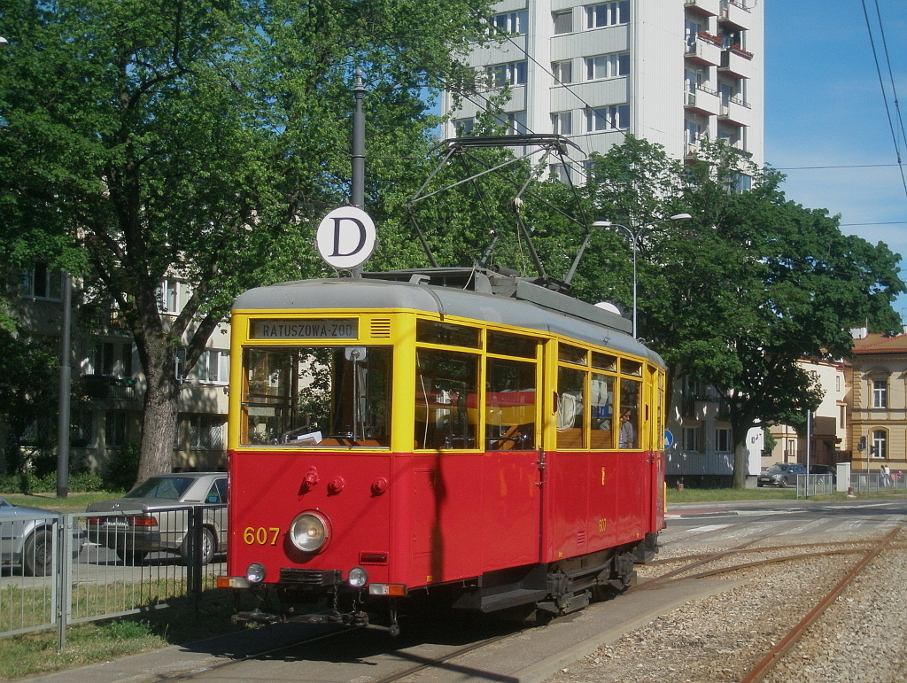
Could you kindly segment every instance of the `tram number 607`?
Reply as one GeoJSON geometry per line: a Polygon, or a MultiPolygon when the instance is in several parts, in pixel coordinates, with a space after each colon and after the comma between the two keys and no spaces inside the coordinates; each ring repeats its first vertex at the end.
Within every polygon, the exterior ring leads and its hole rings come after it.
{"type": "Polygon", "coordinates": [[[244,542],[249,545],[276,545],[279,535],[280,529],[276,527],[267,528],[261,527],[256,528],[250,527],[246,527],[243,534],[244,542]]]}

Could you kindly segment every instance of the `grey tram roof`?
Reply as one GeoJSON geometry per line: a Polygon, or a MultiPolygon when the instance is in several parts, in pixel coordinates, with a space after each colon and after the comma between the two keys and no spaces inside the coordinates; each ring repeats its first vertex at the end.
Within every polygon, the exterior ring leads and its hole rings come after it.
{"type": "Polygon", "coordinates": [[[233,304],[233,310],[247,312],[272,309],[331,310],[406,309],[520,327],[560,335],[642,357],[663,366],[662,358],[629,335],[631,323],[619,315],[517,277],[483,270],[440,268],[363,274],[361,278],[329,278],[288,282],[252,289],[240,295],[233,304]]]}

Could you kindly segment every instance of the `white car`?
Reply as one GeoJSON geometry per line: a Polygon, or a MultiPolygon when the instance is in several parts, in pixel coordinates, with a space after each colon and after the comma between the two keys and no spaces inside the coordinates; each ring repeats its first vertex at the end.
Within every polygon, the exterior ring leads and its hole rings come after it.
{"type": "MultiPolygon", "coordinates": [[[[21,566],[24,574],[32,576],[47,576],[52,572],[55,522],[58,526],[63,523],[63,514],[34,507],[15,505],[0,497],[0,564],[21,566]]],[[[73,529],[73,560],[77,557],[84,539],[84,532],[80,529],[73,529]]]]}

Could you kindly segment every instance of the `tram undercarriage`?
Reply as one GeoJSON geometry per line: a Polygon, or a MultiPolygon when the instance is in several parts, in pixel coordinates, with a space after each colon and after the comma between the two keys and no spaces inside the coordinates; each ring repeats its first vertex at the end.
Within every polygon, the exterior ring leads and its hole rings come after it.
{"type": "MultiPolygon", "coordinates": [[[[535,614],[535,623],[545,623],[552,618],[581,610],[593,601],[607,600],[636,584],[635,564],[649,562],[657,551],[657,533],[649,533],[643,541],[551,563],[525,566],[485,573],[482,577],[414,589],[406,593],[406,610],[413,613],[430,609],[435,613],[440,609],[474,612],[522,621],[535,614]]],[[[252,589],[261,604],[253,611],[238,611],[233,617],[234,623],[276,623],[280,622],[329,623],[363,626],[373,623],[387,623],[391,635],[399,635],[398,598],[368,595],[367,589],[352,589],[331,572],[318,572],[321,578],[318,586],[312,574],[305,583],[295,571],[297,580],[252,589]],[[279,606],[272,604],[275,595],[279,606]]]]}

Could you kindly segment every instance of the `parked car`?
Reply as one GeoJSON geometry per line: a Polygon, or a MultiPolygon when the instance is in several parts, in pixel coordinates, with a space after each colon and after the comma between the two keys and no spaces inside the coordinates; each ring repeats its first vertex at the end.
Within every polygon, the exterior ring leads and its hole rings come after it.
{"type": "MultiPolygon", "coordinates": [[[[45,576],[51,573],[53,566],[54,536],[54,523],[63,524],[63,516],[55,512],[39,508],[15,505],[0,497],[0,564],[21,566],[24,574],[32,576],[45,576]]],[[[73,542],[72,549],[73,559],[77,558],[84,540],[84,530],[76,527],[73,531],[73,542]]]]}
{"type": "Polygon", "coordinates": [[[796,486],[797,480],[797,475],[807,473],[805,466],[791,463],[775,463],[762,472],[761,472],[757,479],[757,486],[777,486],[781,487],[796,486]]]}
{"type": "Polygon", "coordinates": [[[119,513],[115,515],[89,515],[87,521],[89,541],[114,549],[124,562],[140,565],[148,553],[158,551],[178,553],[186,563],[191,557],[190,539],[188,535],[190,510],[200,506],[203,510],[202,548],[201,555],[203,564],[209,563],[215,554],[225,552],[227,544],[227,474],[216,472],[162,474],[149,478],[118,499],[93,503],[86,508],[88,513],[119,513]]]}
{"type": "Polygon", "coordinates": [[[835,468],[828,465],[814,464],[815,465],[810,465],[809,474],[826,475],[831,475],[833,485],[836,482],[836,472],[835,468]]]}

